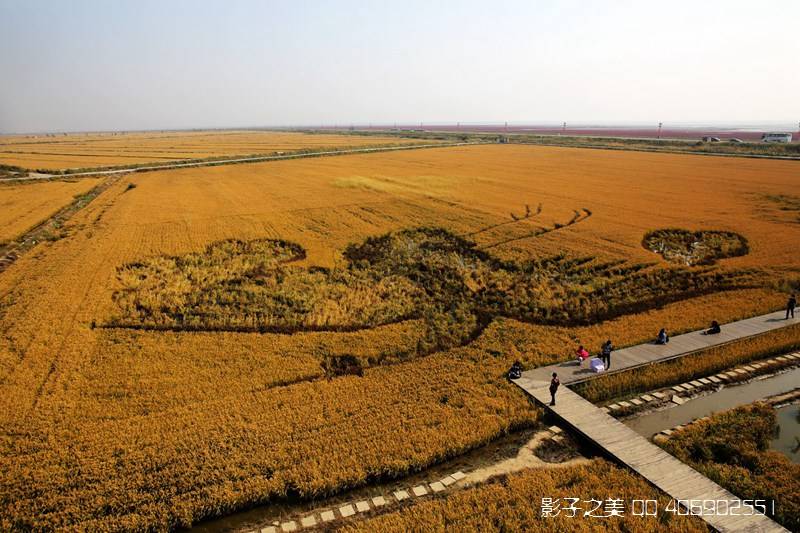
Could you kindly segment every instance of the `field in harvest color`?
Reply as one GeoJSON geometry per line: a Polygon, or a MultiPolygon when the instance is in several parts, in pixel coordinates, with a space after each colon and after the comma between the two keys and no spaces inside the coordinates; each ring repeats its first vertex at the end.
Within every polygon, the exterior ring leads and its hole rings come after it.
{"type": "Polygon", "coordinates": [[[380,531],[400,533],[418,529],[422,523],[430,531],[568,531],[574,532],[601,531],[654,531],[654,523],[658,519],[658,532],[704,532],[708,530],[698,517],[682,516],[663,511],[669,504],[670,500],[642,479],[601,459],[589,465],[573,467],[565,470],[532,469],[496,479],[492,482],[457,492],[447,497],[431,499],[362,521],[353,521],[342,529],[348,533],[380,531]],[[634,517],[629,510],[620,518],[612,520],[597,520],[598,513],[588,517],[579,512],[573,517],[567,511],[554,516],[543,516],[542,498],[560,498],[591,497],[599,491],[620,498],[625,502],[643,498],[659,500],[658,516],[634,517]]]}
{"type": "MultiPolygon", "coordinates": [[[[796,247],[800,226],[775,198],[796,198],[797,162],[503,145],[443,148],[132,174],[109,188],[66,223],[66,237],[36,247],[0,275],[0,530],[33,528],[138,529],[175,527],[278,498],[330,495],[384,477],[399,476],[464,452],[538,419],[540,413],[502,376],[515,358],[532,365],[568,359],[579,341],[594,349],[609,336],[619,347],[648,340],[665,324],[674,333],[765,312],[783,304],[785,295],[772,284],[800,278],[796,247]],[[313,331],[301,321],[295,335],[229,330],[225,324],[208,331],[151,328],[145,320],[111,327],[124,310],[118,297],[131,282],[125,272],[161,273],[162,284],[140,296],[142,307],[173,311],[199,304],[185,298],[187,283],[228,279],[237,268],[259,282],[250,287],[236,278],[203,290],[244,317],[253,309],[242,295],[292,276],[293,294],[271,294],[278,318],[303,314],[309,306],[332,306],[362,287],[345,276],[349,264],[370,267],[414,299],[412,262],[380,263],[357,259],[367,238],[425,226],[477,243],[466,250],[445,244],[399,240],[391,249],[409,258],[432,249],[445,294],[459,294],[451,285],[500,288],[526,306],[487,315],[480,309],[475,336],[435,349],[420,349],[430,331],[475,319],[467,311],[441,326],[441,302],[425,299],[426,313],[346,331],[313,331]],[[750,253],[693,269],[668,263],[641,245],[646,232],[663,228],[733,231],[746,239],[750,253]],[[303,256],[286,265],[240,264],[208,245],[227,239],[276,239],[302,246],[303,256]],[[604,293],[612,303],[600,323],[562,323],[559,315],[536,315],[555,301],[592,314],[604,293]],[[614,292],[630,277],[649,307],[635,311],[614,292]],[[364,375],[331,376],[330,361],[345,355],[357,359],[364,375]],[[698,290],[674,289],[664,281],[691,272],[705,272],[698,290]],[[530,291],[516,294],[508,278],[524,286],[524,272],[531,276],[530,291]],[[322,279],[331,297],[321,303],[312,280],[322,279]],[[559,293],[558,272],[571,288],[559,293]],[[472,264],[486,279],[468,273],[472,264]],[[537,279],[539,266],[550,276],[537,279]]],[[[405,517],[386,518],[399,528],[405,517]]],[[[425,513],[444,512],[429,505],[425,513]]]]}
{"type": "Polygon", "coordinates": [[[394,137],[367,137],[337,134],[308,134],[288,132],[244,131],[207,132],[158,132],[98,134],[69,134],[49,136],[0,136],[0,163],[31,169],[49,169],[84,168],[145,163],[166,163],[189,159],[201,159],[224,156],[239,156],[311,149],[403,144],[418,142],[413,140],[394,137]]]}
{"type": "Polygon", "coordinates": [[[61,208],[68,204],[77,196],[87,192],[99,182],[93,178],[67,181],[50,181],[31,183],[0,184],[0,244],[13,239],[24,233],[29,229],[48,218],[61,208]]]}

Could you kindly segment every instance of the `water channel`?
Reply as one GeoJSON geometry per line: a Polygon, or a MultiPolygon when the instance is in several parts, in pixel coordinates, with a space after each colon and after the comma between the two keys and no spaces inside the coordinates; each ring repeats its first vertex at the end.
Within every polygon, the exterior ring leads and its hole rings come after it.
{"type": "MultiPolygon", "coordinates": [[[[638,433],[648,438],[665,429],[688,423],[695,419],[751,403],[766,397],[790,391],[800,386],[800,367],[777,375],[754,380],[741,385],[725,386],[722,390],[693,399],[682,405],[678,405],[670,408],[645,414],[625,421],[625,424],[638,433]]],[[[800,454],[797,450],[800,436],[800,415],[797,404],[777,409],[779,432],[772,444],[773,449],[785,454],[795,462],[800,461],[800,454]]]]}

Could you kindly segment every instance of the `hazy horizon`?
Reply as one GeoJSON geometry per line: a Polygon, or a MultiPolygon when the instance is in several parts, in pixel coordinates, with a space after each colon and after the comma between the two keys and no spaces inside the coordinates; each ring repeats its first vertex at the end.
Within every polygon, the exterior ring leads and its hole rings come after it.
{"type": "MultiPolygon", "coordinates": [[[[456,122],[436,121],[377,123],[351,123],[343,120],[341,123],[242,125],[173,128],[159,127],[140,129],[129,129],[121,128],[111,129],[18,131],[0,132],[0,136],[66,134],[141,133],[158,132],[229,131],[252,131],[331,130],[336,131],[380,129],[406,128],[411,129],[422,128],[435,128],[451,127],[455,130],[458,125],[466,132],[472,128],[477,131],[482,127],[490,127],[501,128],[505,123],[510,128],[517,128],[516,133],[520,132],[519,128],[542,129],[560,128],[563,122],[551,121],[534,122],[530,121],[490,121],[456,122]]],[[[733,122],[662,122],[664,130],[729,131],[784,131],[793,133],[800,130],[800,123],[787,121],[733,122]]],[[[608,130],[627,129],[635,130],[641,128],[656,129],[659,122],[575,121],[567,124],[567,130],[586,129],[608,130]]]]}
{"type": "Polygon", "coordinates": [[[376,124],[512,123],[530,125],[566,122],[577,125],[708,124],[784,124],[796,130],[800,109],[796,93],[800,78],[796,63],[800,48],[795,26],[800,17],[800,2],[776,1],[761,9],[748,2],[725,2],[650,4],[623,1],[601,6],[576,2],[506,2],[490,6],[476,2],[407,2],[370,6],[355,2],[293,4],[272,2],[105,2],[81,0],[73,2],[0,0],[0,64],[5,80],[0,86],[0,133],[116,131],[376,124]]]}

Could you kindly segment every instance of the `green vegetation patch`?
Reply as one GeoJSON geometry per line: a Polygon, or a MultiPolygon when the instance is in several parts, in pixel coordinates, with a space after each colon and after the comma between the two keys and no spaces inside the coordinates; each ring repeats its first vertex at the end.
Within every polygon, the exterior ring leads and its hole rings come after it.
{"type": "Polygon", "coordinates": [[[667,451],[741,498],[775,501],[774,514],[771,506],[767,506],[767,514],[791,531],[800,531],[800,464],[793,463],[781,453],[769,450],[770,441],[776,429],[776,418],[774,409],[769,405],[757,403],[714,415],[710,420],[697,422],[674,434],[660,445],[667,451]]]}
{"type": "Polygon", "coordinates": [[[661,229],[647,233],[643,240],[643,246],[647,249],[662,255],[667,261],[678,264],[690,266],[697,265],[710,265],[721,259],[745,255],[750,251],[746,238],[736,233],[727,231],[691,231],[683,229],[661,229]]]}
{"type": "Polygon", "coordinates": [[[0,180],[7,179],[13,180],[27,177],[29,172],[21,167],[15,166],[10,165],[0,164],[0,180]]]}

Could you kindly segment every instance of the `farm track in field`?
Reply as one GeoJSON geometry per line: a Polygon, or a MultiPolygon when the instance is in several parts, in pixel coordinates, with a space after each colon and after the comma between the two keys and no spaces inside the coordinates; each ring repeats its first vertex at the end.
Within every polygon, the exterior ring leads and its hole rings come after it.
{"type": "Polygon", "coordinates": [[[111,176],[84,194],[79,196],[72,202],[58,211],[53,215],[35,226],[14,240],[0,246],[0,274],[23,254],[31,249],[38,243],[44,240],[53,239],[52,232],[60,230],[64,223],[103,192],[119,180],[119,176],[111,176]]]}
{"type": "Polygon", "coordinates": [[[437,148],[486,144],[486,142],[461,142],[457,143],[446,143],[422,144],[403,146],[388,146],[380,147],[317,151],[276,155],[223,159],[209,159],[183,162],[160,165],[139,166],[131,168],[98,167],[98,169],[79,172],[67,172],[54,173],[32,172],[33,176],[14,178],[5,178],[3,182],[53,179],[65,176],[75,177],[79,176],[120,175],[129,173],[216,166],[286,160],[316,157],[386,152],[430,148],[437,148]]]}
{"type": "MultiPolygon", "coordinates": [[[[78,197],[72,202],[16,239],[0,247],[0,275],[20,257],[31,250],[39,243],[45,240],[57,240],[67,235],[54,236],[54,232],[60,232],[64,224],[82,209],[86,207],[96,198],[119,180],[119,176],[110,176],[97,185],[86,193],[78,197]]],[[[50,382],[58,367],[58,358],[51,363],[47,372],[37,387],[34,396],[35,400],[33,406],[34,410],[46,387],[50,382]]],[[[57,353],[61,353],[68,340],[65,336],[60,342],[57,353]]],[[[76,322],[77,318],[74,314],[70,319],[73,324],[76,322]]],[[[87,295],[83,294],[82,300],[86,299],[87,295]]],[[[5,378],[0,383],[4,384],[5,378]]],[[[2,295],[3,299],[8,295],[2,295]]]]}
{"type": "MultiPolygon", "coordinates": [[[[654,147],[643,147],[617,146],[605,144],[584,144],[578,145],[566,143],[552,142],[514,142],[510,144],[519,144],[523,145],[574,148],[580,148],[606,150],[643,152],[673,154],[697,155],[720,157],[735,157],[761,159],[770,159],[796,161],[800,161],[800,157],[779,155],[761,154],[729,152],[713,152],[685,150],[654,147]]],[[[618,138],[621,140],[625,138],[618,138]]]]}
{"type": "MultiPolygon", "coordinates": [[[[593,215],[589,209],[583,208],[581,211],[575,210],[573,218],[565,223],[556,223],[550,227],[540,228],[534,231],[524,235],[516,237],[512,237],[494,242],[486,245],[478,246],[482,249],[485,250],[518,241],[538,237],[576,224],[584,221],[593,215]]],[[[516,220],[511,222],[517,222],[516,220]]],[[[520,219],[520,221],[525,219],[520,219]]]]}

